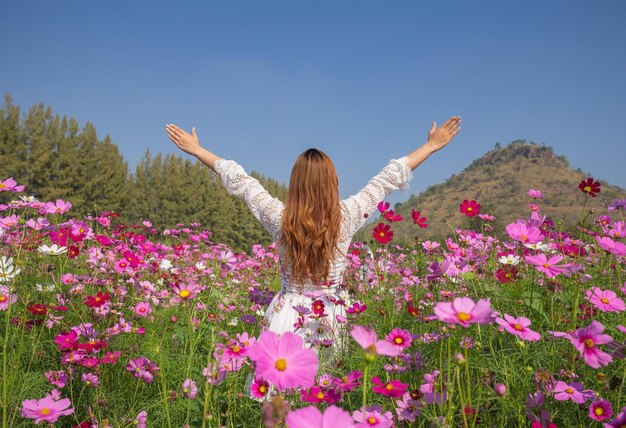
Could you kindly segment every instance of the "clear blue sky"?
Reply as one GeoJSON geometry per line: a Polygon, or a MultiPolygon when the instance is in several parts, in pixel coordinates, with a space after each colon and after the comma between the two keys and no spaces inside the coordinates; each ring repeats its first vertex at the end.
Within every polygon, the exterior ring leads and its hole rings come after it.
{"type": "Polygon", "coordinates": [[[442,2],[394,1],[138,1],[0,1],[0,92],[10,93],[23,110],[42,101],[59,114],[94,123],[100,136],[109,134],[132,168],[148,148],[154,153],[176,152],[162,129],[170,121],[188,129],[196,125],[202,144],[221,156],[237,160],[247,168],[287,183],[294,158],[308,147],[319,147],[330,155],[338,168],[342,197],[354,193],[391,158],[400,157],[424,142],[430,123],[458,113],[463,119],[463,129],[451,146],[433,156],[415,172],[410,192],[397,194],[391,201],[399,201],[458,172],[499,142],[504,145],[518,138],[546,144],[595,177],[626,188],[626,1],[456,1],[442,2]]]}

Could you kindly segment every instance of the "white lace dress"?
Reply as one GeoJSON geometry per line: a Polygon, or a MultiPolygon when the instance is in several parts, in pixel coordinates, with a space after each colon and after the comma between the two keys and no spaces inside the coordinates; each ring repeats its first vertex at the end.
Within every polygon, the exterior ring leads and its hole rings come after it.
{"type": "MultiPolygon", "coordinates": [[[[335,347],[343,342],[344,333],[337,318],[345,316],[344,306],[334,303],[339,300],[338,294],[345,266],[345,255],[355,232],[364,225],[367,219],[376,209],[378,203],[395,190],[407,188],[412,176],[411,169],[407,166],[408,158],[404,157],[396,160],[392,160],[355,195],[341,201],[342,221],[337,251],[330,267],[330,273],[325,285],[318,285],[310,283],[292,283],[290,268],[284,264],[284,248],[278,248],[281,261],[281,291],[275,295],[265,314],[265,324],[268,329],[278,334],[290,331],[301,335],[307,343],[327,345],[332,341],[335,347]],[[318,318],[311,315],[301,316],[295,308],[299,306],[311,309],[315,300],[323,301],[325,316],[318,318]]],[[[279,242],[281,231],[281,221],[284,205],[282,201],[270,195],[258,180],[248,175],[240,165],[231,160],[221,159],[215,162],[214,167],[228,193],[243,199],[253,214],[270,234],[275,242],[279,242]]]]}

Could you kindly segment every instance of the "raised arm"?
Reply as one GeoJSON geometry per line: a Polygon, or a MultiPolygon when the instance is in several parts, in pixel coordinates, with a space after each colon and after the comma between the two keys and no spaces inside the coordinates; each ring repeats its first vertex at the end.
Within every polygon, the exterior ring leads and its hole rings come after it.
{"type": "Polygon", "coordinates": [[[396,190],[407,186],[412,177],[411,172],[433,153],[445,147],[460,130],[460,117],[454,116],[446,121],[442,126],[438,127],[434,121],[431,127],[426,143],[406,156],[396,160],[391,160],[383,170],[369,181],[367,185],[356,194],[343,201],[345,208],[345,218],[348,223],[348,231],[353,234],[363,225],[370,214],[375,211],[378,204],[388,195],[396,190]]]}
{"type": "Polygon", "coordinates": [[[270,234],[276,240],[280,232],[280,220],[284,206],[280,200],[271,196],[258,180],[246,173],[242,166],[231,160],[225,160],[200,146],[198,137],[193,127],[191,135],[175,125],[166,125],[166,131],[170,139],[182,150],[195,157],[214,171],[220,178],[224,187],[230,195],[236,196],[244,201],[254,216],[270,234]]]}
{"type": "Polygon", "coordinates": [[[198,137],[195,128],[192,128],[192,135],[186,132],[177,126],[169,123],[166,127],[166,131],[170,139],[182,150],[190,155],[194,156],[204,164],[214,171],[215,171],[215,162],[221,158],[211,152],[200,146],[198,137]]]}
{"type": "Polygon", "coordinates": [[[413,170],[432,154],[446,146],[460,130],[461,119],[457,116],[453,116],[445,122],[442,126],[438,127],[436,126],[436,122],[433,123],[428,134],[428,139],[426,143],[414,151],[407,155],[408,159],[408,163],[407,166],[413,170]]]}

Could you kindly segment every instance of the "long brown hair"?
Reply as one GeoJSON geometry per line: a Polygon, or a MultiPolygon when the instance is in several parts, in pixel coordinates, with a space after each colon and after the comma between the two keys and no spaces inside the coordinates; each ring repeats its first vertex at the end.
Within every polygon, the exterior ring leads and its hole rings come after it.
{"type": "Polygon", "coordinates": [[[308,149],[297,158],[292,170],[288,192],[282,218],[282,234],[279,242],[285,247],[287,264],[291,269],[291,279],[301,283],[308,279],[317,284],[325,281],[329,273],[331,261],[334,259],[339,237],[341,216],[339,203],[338,180],[333,163],[325,153],[316,149],[308,149]]]}

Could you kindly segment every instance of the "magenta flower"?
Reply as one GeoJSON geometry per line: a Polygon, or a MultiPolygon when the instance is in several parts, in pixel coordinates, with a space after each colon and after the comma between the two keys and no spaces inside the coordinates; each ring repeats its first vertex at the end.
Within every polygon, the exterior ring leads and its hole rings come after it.
{"type": "Polygon", "coordinates": [[[295,410],[288,413],[286,419],[286,423],[289,428],[329,428],[340,427],[351,428],[356,426],[350,413],[336,406],[331,405],[322,413],[315,406],[311,406],[304,408],[295,410]]]}
{"type": "Polygon", "coordinates": [[[531,198],[536,199],[541,199],[543,196],[542,192],[539,190],[534,189],[530,189],[528,192],[528,194],[531,198]]]}
{"type": "Polygon", "coordinates": [[[397,356],[401,354],[403,350],[386,340],[377,340],[376,332],[372,330],[362,326],[355,325],[350,332],[350,334],[354,339],[366,352],[366,357],[373,358],[378,355],[393,356],[397,356]]]}
{"type": "Polygon", "coordinates": [[[39,400],[34,399],[24,400],[22,403],[22,416],[27,418],[34,419],[34,423],[38,424],[43,421],[53,424],[59,419],[59,417],[72,414],[74,410],[71,406],[71,402],[67,397],[56,401],[51,394],[39,400]]]}
{"type": "Polygon", "coordinates": [[[613,359],[610,355],[600,350],[596,345],[608,343],[612,341],[612,337],[606,334],[602,334],[605,328],[600,322],[593,320],[589,326],[575,330],[572,334],[566,336],[584,359],[585,363],[591,367],[596,368],[608,365],[613,359]]]}
{"type": "Polygon", "coordinates": [[[55,337],[55,343],[59,350],[68,349],[73,349],[77,343],[78,333],[72,329],[69,333],[65,334],[60,334],[55,337]]]}
{"type": "Polygon", "coordinates": [[[597,421],[602,421],[610,418],[613,414],[613,410],[610,402],[604,399],[599,399],[591,403],[588,414],[590,419],[597,421]]]}
{"type": "Polygon", "coordinates": [[[602,312],[620,312],[625,310],[626,306],[623,300],[618,297],[616,293],[610,290],[603,290],[598,287],[593,287],[589,290],[586,290],[586,298],[602,312]]]}
{"type": "Polygon", "coordinates": [[[518,222],[509,224],[505,227],[507,232],[511,238],[524,244],[533,244],[541,241],[544,237],[539,228],[532,226],[528,226],[524,221],[518,221],[518,222]]]}
{"type": "Polygon", "coordinates": [[[515,318],[508,314],[504,314],[504,318],[496,317],[495,322],[504,328],[508,332],[519,337],[523,340],[532,341],[536,341],[540,340],[541,336],[540,334],[528,328],[532,322],[528,318],[522,317],[515,318]]]}
{"type": "Polygon", "coordinates": [[[272,383],[280,391],[285,389],[298,387],[309,388],[314,384],[318,366],[318,359],[313,350],[309,349],[303,349],[303,339],[294,333],[286,332],[279,336],[270,331],[264,331],[259,337],[255,344],[249,348],[249,357],[256,365],[255,371],[257,377],[261,377],[272,383]]]}
{"type": "Polygon", "coordinates": [[[562,401],[571,400],[578,404],[584,403],[595,396],[594,392],[590,390],[582,390],[582,384],[575,382],[568,384],[562,381],[557,381],[553,388],[554,396],[555,400],[562,401]]]}
{"type": "Polygon", "coordinates": [[[362,371],[352,371],[347,375],[340,378],[334,378],[333,383],[337,389],[344,393],[349,392],[360,386],[361,382],[358,382],[362,375],[362,371]]]}
{"type": "Polygon", "coordinates": [[[526,262],[535,266],[537,270],[546,274],[546,277],[550,278],[558,275],[564,271],[569,267],[569,264],[556,265],[563,259],[563,255],[559,254],[554,255],[548,260],[545,254],[541,253],[536,255],[529,255],[525,256],[526,262]]]}
{"type": "Polygon", "coordinates": [[[623,428],[626,424],[626,406],[624,407],[623,407],[620,413],[615,418],[608,422],[604,422],[604,428],[623,428]]]}
{"type": "Polygon", "coordinates": [[[406,349],[411,345],[412,341],[411,333],[406,330],[398,328],[394,328],[385,338],[394,345],[398,347],[402,350],[406,349]]]}
{"type": "Polygon", "coordinates": [[[268,382],[261,378],[255,378],[255,380],[251,383],[250,388],[250,393],[253,398],[261,399],[265,397],[269,391],[270,386],[269,382],[268,382]]]}
{"type": "Polygon", "coordinates": [[[373,392],[393,398],[398,398],[402,397],[407,390],[409,384],[405,384],[397,380],[392,380],[384,383],[376,376],[372,378],[372,388],[373,392]]]}
{"type": "Polygon", "coordinates": [[[471,299],[467,297],[456,297],[453,302],[440,302],[435,305],[434,310],[436,316],[440,321],[453,324],[459,324],[464,327],[468,327],[471,324],[477,323],[480,324],[486,324],[494,322],[495,314],[491,308],[489,299],[481,299],[476,303],[471,299]]]}
{"type": "Polygon", "coordinates": [[[353,411],[353,416],[355,421],[360,422],[356,427],[371,428],[392,428],[394,423],[392,414],[388,411],[384,413],[381,407],[377,406],[372,406],[365,409],[353,411]]]}

